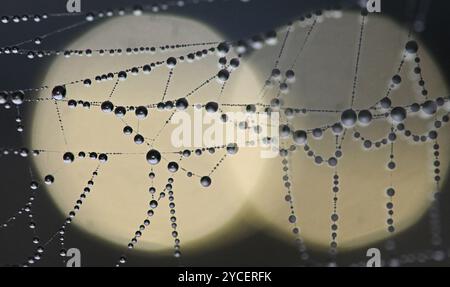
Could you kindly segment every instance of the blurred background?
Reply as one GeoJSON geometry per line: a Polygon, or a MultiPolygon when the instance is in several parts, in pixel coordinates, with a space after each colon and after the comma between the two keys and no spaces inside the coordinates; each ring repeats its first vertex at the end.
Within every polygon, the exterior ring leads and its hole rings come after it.
{"type": "MultiPolygon", "coordinates": [[[[281,26],[311,11],[330,8],[349,9],[357,9],[357,1],[254,0],[247,3],[229,1],[214,1],[181,8],[171,8],[170,13],[199,19],[218,30],[229,39],[240,39],[281,26]]],[[[196,253],[183,258],[183,264],[187,266],[299,266],[300,260],[295,247],[265,233],[255,231],[255,233],[225,244],[216,249],[196,253]]],[[[433,0],[429,1],[400,0],[398,1],[382,1],[382,13],[403,24],[412,20],[411,7],[419,7],[425,21],[425,30],[418,35],[437,61],[448,83],[450,74],[450,64],[448,56],[450,49],[450,19],[448,15],[450,4],[446,1],[433,0]]],[[[30,159],[7,156],[1,156],[0,161],[1,180],[0,185],[0,220],[3,221],[13,214],[29,197],[29,168],[32,164],[30,159]]],[[[12,56],[0,54],[0,90],[11,90],[38,86],[51,62],[50,58],[32,61],[23,56],[12,56]]],[[[66,237],[66,246],[82,249],[82,266],[113,266],[126,247],[120,247],[106,243],[72,226],[70,232],[66,237]]],[[[23,263],[32,253],[35,247],[31,244],[32,233],[27,227],[28,221],[22,217],[6,230],[0,230],[0,265],[5,266],[23,263]]],[[[51,18],[40,24],[16,24],[0,25],[0,46],[6,46],[81,21],[81,16],[51,18]]],[[[47,194],[41,190],[38,200],[34,203],[33,210],[37,217],[38,233],[43,241],[47,239],[64,220],[65,216],[57,210],[47,194]]],[[[407,231],[400,234],[396,238],[398,254],[424,252],[429,249],[429,220],[426,216],[407,231]]],[[[65,1],[48,0],[36,1],[15,0],[1,3],[1,13],[5,15],[19,15],[31,13],[65,13],[65,1]]],[[[15,109],[0,112],[1,148],[13,148],[26,146],[27,138],[17,133],[14,119],[16,115],[15,109]]],[[[173,257],[154,255],[143,252],[132,252],[128,259],[128,266],[177,266],[178,262],[173,257]]],[[[85,25],[65,33],[46,39],[42,49],[61,49],[91,28],[85,25]]],[[[130,1],[110,0],[97,0],[95,1],[82,1],[82,11],[98,11],[130,6],[130,1]]],[[[447,226],[450,213],[448,187],[447,183],[443,189],[441,203],[443,235],[446,245],[450,244],[450,231],[447,226]]],[[[45,255],[37,266],[63,266],[59,253],[58,241],[48,245],[45,255]]],[[[366,260],[366,247],[338,255],[338,265],[348,265],[366,260]]],[[[313,252],[311,265],[321,262],[326,265],[328,254],[321,252],[313,252]]],[[[414,262],[413,265],[450,265],[449,259],[439,262],[414,262]]],[[[25,119],[30,112],[26,104],[21,111],[25,119]]],[[[380,242],[370,247],[386,248],[386,242],[380,242]]],[[[135,1],[137,5],[149,4],[145,1],[135,1]]]]}

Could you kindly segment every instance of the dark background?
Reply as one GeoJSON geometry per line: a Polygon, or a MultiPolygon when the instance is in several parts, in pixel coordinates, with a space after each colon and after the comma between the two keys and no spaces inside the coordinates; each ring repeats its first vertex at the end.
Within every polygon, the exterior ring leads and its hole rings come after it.
{"type": "MultiPolygon", "coordinates": [[[[354,1],[253,0],[248,3],[241,3],[237,0],[221,1],[217,0],[212,3],[205,3],[170,9],[170,13],[190,16],[206,22],[215,27],[230,39],[245,38],[287,23],[310,11],[337,6],[355,8],[354,1]]],[[[181,264],[193,266],[296,266],[300,263],[298,253],[294,247],[271,237],[264,233],[256,233],[250,237],[223,246],[219,249],[184,257],[181,264]]],[[[13,156],[0,156],[0,222],[4,221],[27,201],[30,181],[29,169],[32,165],[30,159],[13,156]]],[[[430,4],[426,17],[426,29],[420,36],[439,62],[448,82],[450,76],[448,52],[450,48],[450,2],[440,0],[422,1],[430,4]]],[[[0,90],[13,90],[37,86],[52,58],[30,60],[24,56],[0,55],[0,90]]],[[[113,266],[126,247],[117,247],[98,240],[78,230],[72,225],[66,237],[66,246],[82,249],[82,266],[113,266]]],[[[0,230],[0,266],[24,263],[28,256],[32,256],[35,247],[31,242],[33,234],[27,226],[28,220],[22,217],[6,230],[0,230]]],[[[25,23],[0,25],[0,46],[5,46],[46,33],[77,22],[83,18],[72,16],[52,18],[40,24],[25,23]]],[[[41,188],[38,198],[33,207],[37,224],[37,231],[43,242],[57,230],[65,218],[56,208],[41,188]]],[[[65,12],[66,0],[4,1],[0,4],[0,15],[16,15],[65,12]]],[[[426,216],[408,231],[396,236],[397,250],[399,254],[430,249],[428,219],[426,216]]],[[[27,145],[26,139],[16,132],[15,109],[7,110],[0,106],[0,148],[18,148],[27,145]]],[[[415,7],[419,1],[412,0],[382,0],[382,13],[391,16],[406,26],[411,19],[410,7],[415,7]]],[[[129,255],[128,266],[175,266],[179,263],[170,256],[154,256],[134,251],[129,255]]],[[[147,1],[103,0],[82,0],[82,12],[106,10],[110,8],[130,7],[136,4],[148,4],[153,2],[147,1]]],[[[88,24],[79,28],[47,38],[41,46],[42,49],[60,49],[92,26],[88,24]]],[[[64,266],[59,254],[59,244],[57,240],[48,246],[43,258],[36,266],[64,266]]],[[[442,224],[447,245],[450,231],[447,227],[450,209],[449,204],[448,183],[441,197],[442,224]]],[[[346,254],[339,254],[338,263],[342,265],[365,260],[365,248],[346,254]]],[[[312,254],[315,259],[327,263],[328,254],[312,254]]],[[[416,265],[441,265],[450,266],[449,260],[439,263],[416,263],[416,265]]],[[[25,104],[21,111],[26,119],[30,106],[25,104]]],[[[32,43],[20,48],[36,48],[32,43]]],[[[384,249],[384,243],[380,242],[379,247],[384,249]]]]}

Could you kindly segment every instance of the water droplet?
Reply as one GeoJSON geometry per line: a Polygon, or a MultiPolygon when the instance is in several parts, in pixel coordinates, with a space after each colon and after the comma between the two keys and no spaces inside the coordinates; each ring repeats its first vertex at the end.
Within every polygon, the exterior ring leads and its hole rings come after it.
{"type": "Polygon", "coordinates": [[[211,182],[211,178],[208,176],[203,176],[200,180],[201,185],[204,187],[208,187],[210,186],[212,181],[211,182]]]}
{"type": "Polygon", "coordinates": [[[214,113],[218,111],[218,103],[214,102],[208,102],[205,106],[206,111],[209,113],[214,113]]]}
{"type": "Polygon", "coordinates": [[[136,108],[135,113],[136,117],[141,120],[145,119],[147,117],[148,113],[148,112],[147,108],[143,106],[140,106],[136,108]]]}
{"type": "Polygon", "coordinates": [[[101,110],[106,113],[109,113],[113,111],[114,107],[114,106],[111,101],[106,101],[101,104],[101,110]]]}
{"type": "Polygon", "coordinates": [[[55,86],[52,91],[52,98],[55,100],[63,100],[65,98],[66,94],[66,88],[63,86],[55,86]]]}
{"type": "Polygon", "coordinates": [[[218,72],[217,77],[219,82],[222,83],[226,82],[229,78],[230,74],[228,70],[224,69],[223,69],[218,72]]]}
{"type": "Polygon", "coordinates": [[[351,128],[355,126],[357,118],[356,112],[354,110],[350,109],[344,111],[341,116],[341,122],[343,126],[347,128],[351,128]]]}
{"type": "Polygon", "coordinates": [[[69,152],[66,152],[63,156],[63,161],[66,163],[72,163],[74,161],[74,157],[73,153],[69,152]]]}
{"type": "Polygon", "coordinates": [[[149,204],[150,206],[150,207],[154,209],[155,208],[158,206],[158,202],[156,200],[152,200],[152,202],[151,200],[149,204]]]}
{"type": "Polygon", "coordinates": [[[16,104],[14,105],[19,105],[23,104],[24,98],[24,93],[21,91],[17,91],[12,94],[11,99],[12,103],[16,104]]]}
{"type": "Polygon", "coordinates": [[[171,162],[168,164],[168,168],[169,172],[174,173],[178,171],[179,167],[179,165],[175,162],[171,162]]]}
{"type": "Polygon", "coordinates": [[[301,130],[298,130],[293,133],[293,138],[294,142],[298,145],[302,145],[306,144],[307,140],[307,133],[305,131],[301,130]]]}
{"type": "Polygon", "coordinates": [[[146,156],[147,160],[151,165],[155,165],[159,163],[161,159],[161,154],[156,150],[153,149],[149,151],[146,156]]]}

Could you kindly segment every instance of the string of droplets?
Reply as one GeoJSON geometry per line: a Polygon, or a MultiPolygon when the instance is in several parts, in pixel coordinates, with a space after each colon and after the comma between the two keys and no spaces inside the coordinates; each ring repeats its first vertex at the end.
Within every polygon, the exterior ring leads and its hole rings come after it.
{"type": "MultiPolygon", "coordinates": [[[[244,53],[251,48],[256,49],[261,49],[265,43],[268,45],[275,45],[276,34],[271,33],[266,33],[266,38],[258,37],[254,37],[245,41],[229,42],[222,42],[217,48],[218,55],[224,55],[230,51],[230,46],[234,47],[237,53],[244,53]]],[[[95,76],[95,82],[100,83],[113,80],[116,76],[122,81],[126,81],[129,72],[136,77],[142,69],[142,74],[148,74],[154,69],[159,67],[168,61],[156,61],[152,63],[136,66],[117,72],[111,72],[95,76]]],[[[25,99],[25,93],[32,92],[37,92],[48,89],[48,86],[40,86],[42,87],[6,91],[0,92],[0,104],[4,104],[6,108],[10,108],[12,106],[8,101],[9,97],[13,103],[20,106],[24,101],[30,102],[37,101],[46,101],[51,99],[49,98],[31,100],[25,99]]],[[[168,59],[174,59],[183,62],[191,63],[196,60],[204,59],[207,55],[211,55],[217,50],[213,47],[210,48],[191,52],[187,54],[176,57],[171,57],[168,59]]],[[[63,87],[83,83],[85,87],[90,87],[93,83],[92,79],[88,78],[76,80],[67,83],[62,83],[59,87],[63,87]]],[[[226,81],[230,77],[230,72],[225,69],[223,69],[219,72],[218,77],[226,81]]],[[[164,49],[176,49],[182,46],[191,47],[186,45],[173,45],[164,47],[164,49]]],[[[238,64],[237,60],[232,60],[231,63],[232,63],[231,67],[236,67],[238,64]]],[[[209,42],[205,42],[196,44],[194,45],[207,45],[211,46],[209,42]]],[[[76,106],[76,102],[70,101],[70,106],[76,106]]],[[[89,108],[91,104],[86,104],[85,107],[89,108]]],[[[207,84],[212,80],[210,79],[205,82],[207,84]]],[[[63,95],[60,100],[65,100],[63,95]]],[[[204,87],[203,83],[199,88],[204,87]]],[[[195,90],[190,93],[197,92],[195,90]]]]}
{"type": "MultiPolygon", "coordinates": [[[[405,129],[403,122],[409,113],[413,113],[421,111],[428,115],[435,115],[444,104],[448,103],[448,99],[442,98],[435,100],[427,100],[422,103],[417,103],[404,107],[391,107],[391,102],[389,98],[392,89],[390,86],[386,96],[375,105],[366,110],[357,111],[352,109],[343,111],[313,110],[296,108],[292,109],[283,107],[279,97],[283,94],[289,93],[288,85],[288,81],[295,81],[295,71],[289,70],[285,73],[286,81],[279,81],[279,88],[275,97],[270,101],[270,105],[257,104],[256,106],[263,106],[269,115],[272,110],[285,109],[286,116],[300,110],[303,113],[309,112],[328,113],[336,113],[341,114],[341,121],[337,123],[327,125],[323,127],[308,129],[310,130],[295,130],[286,125],[281,130],[285,132],[287,139],[290,134],[295,144],[304,146],[304,150],[308,156],[314,158],[314,162],[319,165],[325,162],[327,162],[331,168],[337,166],[337,159],[333,157],[326,161],[324,161],[322,156],[317,156],[307,143],[308,135],[312,135],[312,139],[317,140],[321,140],[325,131],[331,129],[334,135],[341,135],[341,142],[337,145],[335,155],[341,155],[342,145],[347,129],[354,129],[357,122],[368,126],[373,120],[382,119],[386,119],[391,120],[398,124],[396,129],[399,131],[405,130],[405,137],[412,134],[405,129]],[[372,114],[373,109],[374,111],[382,110],[389,111],[381,114],[372,114]]],[[[188,108],[187,97],[192,95],[196,89],[185,97],[175,102],[170,101],[165,103],[161,102],[150,107],[115,107],[111,102],[93,103],[94,106],[100,106],[103,112],[110,113],[114,110],[116,116],[121,117],[125,115],[124,111],[135,111],[136,116],[146,118],[148,113],[147,108],[156,108],[162,110],[170,110],[175,107],[181,110],[188,108]]],[[[224,87],[231,74],[229,70],[224,67],[223,60],[219,60],[220,67],[222,68],[216,76],[200,85],[198,89],[202,87],[205,83],[209,84],[212,79],[217,78],[224,87]]],[[[145,71],[155,67],[163,65],[165,62],[169,67],[174,60],[161,61],[149,66],[137,67],[132,68],[124,73],[117,72],[118,78],[126,78],[126,72],[137,74],[140,67],[145,71]]],[[[150,164],[156,166],[162,159],[166,160],[159,151],[151,149],[147,154],[147,159],[150,164]]],[[[58,101],[65,101],[66,85],[62,85],[57,87],[53,90],[51,100],[58,101]]],[[[5,103],[12,92],[11,99],[12,104],[20,105],[25,100],[15,91],[4,94],[5,103]]],[[[420,136],[416,135],[412,135],[413,141],[424,141],[437,138],[437,132],[431,131],[426,135],[420,136]]],[[[405,54],[417,54],[418,47],[416,41],[409,41],[406,45],[405,54]]],[[[215,113],[220,110],[219,104],[215,102],[210,102],[201,106],[211,113],[215,113]]],[[[388,141],[392,140],[391,147],[393,147],[393,142],[392,137],[396,135],[393,129],[387,138],[375,143],[376,147],[378,142],[380,148],[383,144],[387,145],[388,141]]],[[[307,260],[308,258],[304,244],[300,237],[296,239],[302,253],[302,259],[307,260]]],[[[289,170],[287,156],[289,152],[283,148],[280,153],[284,158],[282,162],[286,171],[289,170]]],[[[225,54],[229,52],[229,44],[223,43],[217,47],[218,54],[225,54]]],[[[211,185],[211,176],[199,176],[201,185],[207,187],[211,185]]],[[[171,172],[176,172],[180,167],[176,162],[170,161],[167,167],[171,172]]],[[[63,156],[64,162],[73,162],[75,156],[70,152],[66,152],[63,156]]],[[[98,76],[98,81],[107,80],[112,80],[116,73],[106,75],[98,76]]],[[[277,79],[282,72],[276,68],[272,70],[272,79],[277,79]]],[[[237,151],[238,147],[235,145],[231,146],[227,146],[227,152],[233,154],[237,151]]],[[[393,85],[398,85],[401,81],[400,75],[395,75],[392,79],[393,85]]],[[[262,42],[256,38],[252,38],[253,44],[253,49],[259,47],[262,42]]],[[[288,174],[285,185],[288,195],[290,195],[290,187],[289,176],[288,174]]],[[[210,174],[211,175],[227,156],[227,153],[219,161],[213,169],[210,174]]],[[[417,66],[415,70],[421,79],[419,85],[424,86],[423,78],[417,66]]],[[[46,183],[52,183],[55,179],[49,174],[45,179],[46,183]]],[[[289,222],[296,224],[297,219],[294,214],[289,217],[289,222]]],[[[245,105],[247,111],[254,112],[255,105],[245,105]]],[[[107,158],[106,153],[101,153],[98,158],[106,162],[107,158]]],[[[291,23],[289,25],[283,44],[289,36],[291,23]]],[[[337,221],[337,212],[332,213],[332,221],[337,221]]],[[[277,63],[283,54],[284,48],[284,43],[277,60],[277,63]]],[[[203,153],[196,151],[205,151],[206,148],[195,150],[196,155],[200,155],[203,153]]],[[[362,137],[366,149],[369,145],[368,140],[362,137]]],[[[296,225],[293,229],[294,234],[299,234],[299,229],[296,225]]],[[[448,114],[442,117],[442,122],[448,122],[448,114]]],[[[150,208],[156,208],[158,204],[154,204],[153,199],[150,204],[150,208]]],[[[337,248],[337,244],[333,239],[330,246],[337,248]]],[[[316,21],[314,20],[308,34],[309,36],[316,22],[316,21]]],[[[97,158],[96,153],[92,152],[89,157],[97,158]]],[[[136,243],[140,230],[137,237],[131,240],[132,244],[136,243]]],[[[404,62],[405,55],[399,67],[399,73],[404,62]]],[[[125,257],[120,258],[119,263],[124,263],[125,257]]],[[[356,130],[353,137],[360,138],[356,130]]],[[[363,32],[363,26],[361,29],[360,46],[363,32]]],[[[229,106],[239,107],[239,105],[231,104],[226,104],[229,106]]],[[[291,209],[293,209],[293,202],[289,200],[291,209]]],[[[90,81],[84,80],[83,83],[89,85],[90,81]]],[[[295,146],[291,146],[290,151],[295,150],[295,146]]],[[[142,141],[135,138],[136,144],[142,141]]],[[[175,246],[178,244],[177,239],[175,236],[175,246]]],[[[175,256],[177,256],[177,248],[175,247],[175,256]]],[[[64,235],[64,231],[61,238],[63,243],[64,235]]],[[[363,15],[363,25],[366,15],[363,15]]],[[[420,63],[417,57],[415,63],[420,63]]],[[[170,77],[167,83],[167,89],[170,81],[170,77]]],[[[69,83],[72,84],[79,83],[80,81],[69,83]]],[[[73,100],[67,100],[73,105],[73,100]]],[[[80,152],[79,157],[85,157],[80,155],[85,152],[80,152]]],[[[126,153],[111,153],[117,155],[126,153]]],[[[308,38],[306,38],[303,47],[306,43],[308,38]]],[[[197,51],[194,57],[200,53],[197,51]]],[[[203,51],[199,54],[206,54],[203,51]]],[[[356,75],[358,70],[356,66],[356,75]]],[[[239,45],[236,50],[240,49],[239,45]]],[[[90,107],[90,103],[86,106],[90,107]]],[[[435,125],[438,125],[436,120],[435,125]]],[[[63,132],[62,123],[61,128],[63,132]]],[[[192,173],[188,171],[187,174],[192,173]]]]}
{"type": "Polygon", "coordinates": [[[317,132],[317,129],[315,132],[313,129],[313,134],[317,132]]]}
{"type": "MultiPolygon", "coordinates": [[[[57,233],[54,234],[48,241],[43,244],[39,245],[35,250],[33,256],[28,257],[27,262],[20,265],[26,267],[34,264],[39,261],[42,257],[45,251],[45,247],[49,244],[59,235],[59,240],[61,248],[59,252],[60,255],[63,259],[63,263],[67,252],[64,247],[65,235],[69,226],[72,222],[87,196],[91,191],[91,189],[94,184],[94,180],[98,173],[100,165],[98,165],[92,174],[91,179],[87,182],[87,186],[84,188],[72,210],[69,212],[67,217],[64,223],[62,224],[57,233]]],[[[52,184],[54,180],[53,176],[49,175],[45,177],[45,182],[48,184],[52,184]]],[[[33,243],[36,244],[42,243],[38,236],[33,236],[33,243]]],[[[35,223],[30,221],[30,228],[35,228],[35,223]]],[[[73,160],[74,159],[66,156],[65,161],[73,160]]]]}
{"type": "Polygon", "coordinates": [[[331,216],[331,225],[330,227],[331,231],[330,238],[331,236],[330,245],[330,255],[331,257],[330,262],[330,266],[337,266],[336,259],[337,255],[338,241],[338,222],[339,218],[337,204],[338,204],[339,182],[339,175],[336,169],[333,175],[333,185],[332,189],[333,197],[332,199],[333,209],[331,216]]]}
{"type": "MultiPolygon", "coordinates": [[[[94,51],[90,49],[73,51],[71,50],[60,51],[54,50],[33,50],[19,49],[20,46],[31,43],[39,45],[48,37],[80,27],[97,20],[105,18],[110,18],[116,16],[123,16],[128,14],[132,14],[136,16],[140,16],[145,12],[157,13],[161,11],[166,11],[172,7],[177,7],[181,8],[190,4],[213,3],[218,2],[218,0],[182,0],[178,1],[174,1],[161,4],[141,5],[136,5],[132,7],[106,11],[83,13],[53,13],[51,14],[45,13],[41,15],[5,16],[0,17],[0,23],[6,24],[11,23],[27,22],[32,18],[36,24],[51,17],[72,16],[84,16],[84,20],[45,34],[40,35],[32,39],[25,40],[4,47],[0,47],[0,54],[26,54],[28,58],[33,59],[36,57],[41,58],[45,56],[58,55],[63,55],[67,57],[75,54],[80,56],[84,54],[90,57],[94,51]]],[[[102,49],[94,50],[100,55],[104,55],[107,51],[110,55],[121,54],[123,49],[108,48],[110,49],[102,49]]],[[[136,52],[151,52],[157,49],[154,47],[141,47],[137,48],[126,48],[127,55],[132,51],[136,52]]],[[[175,45],[165,45],[160,48],[163,52],[166,48],[171,48],[175,45]]],[[[180,46],[195,46],[199,44],[177,44],[180,46]]],[[[240,1],[236,0],[236,2],[249,2],[247,1],[240,1]]],[[[228,2],[228,0],[222,2],[228,2]]]]}
{"type": "MultiPolygon", "coordinates": [[[[182,8],[188,5],[196,5],[204,3],[206,4],[210,3],[211,4],[218,2],[229,2],[229,0],[176,0],[174,1],[167,1],[164,3],[156,3],[152,4],[136,5],[123,8],[114,9],[110,9],[102,11],[80,12],[54,13],[29,14],[17,15],[4,15],[0,16],[0,24],[34,23],[39,23],[53,17],[85,17],[86,21],[94,21],[94,19],[108,17],[123,16],[128,14],[132,14],[136,16],[142,15],[143,13],[150,12],[155,13],[169,10],[171,8],[182,8]]],[[[237,0],[234,2],[249,2],[249,0],[237,0]]]]}
{"type": "MultiPolygon", "coordinates": [[[[30,168],[31,181],[30,184],[30,194],[28,198],[26,203],[20,208],[10,217],[0,225],[0,231],[4,230],[11,226],[20,216],[26,215],[30,220],[28,224],[29,228],[33,230],[34,236],[36,233],[36,224],[33,218],[32,207],[33,203],[37,198],[39,186],[38,182],[34,180],[33,175],[30,168]]],[[[35,236],[33,240],[36,238],[35,236]]]]}
{"type": "MultiPolygon", "coordinates": [[[[74,56],[82,57],[105,56],[127,56],[147,54],[153,55],[157,53],[161,53],[194,47],[203,46],[211,46],[216,45],[221,42],[215,41],[211,41],[209,42],[190,43],[182,44],[167,44],[155,46],[145,46],[129,48],[114,48],[92,49],[81,49],[50,50],[22,49],[7,47],[0,48],[0,54],[11,55],[25,55],[30,59],[40,58],[54,56],[63,56],[66,58],[70,58],[74,56]]],[[[40,43],[40,39],[35,39],[35,43],[40,43]]]]}
{"type": "Polygon", "coordinates": [[[293,195],[291,191],[291,185],[289,173],[289,152],[285,149],[281,149],[280,154],[282,159],[282,163],[284,175],[283,177],[284,187],[286,191],[285,200],[289,206],[290,213],[288,217],[288,221],[292,227],[291,231],[295,238],[296,247],[300,253],[300,258],[304,263],[308,261],[309,257],[306,246],[302,238],[300,229],[298,225],[298,218],[295,209],[294,204],[294,200],[293,195]]]}
{"type": "MultiPolygon", "coordinates": [[[[313,135],[315,135],[315,138],[320,138],[321,136],[321,130],[318,130],[316,129],[312,131],[313,135]]],[[[319,157],[316,157],[316,163],[320,163],[321,161],[319,157]]]]}
{"type": "Polygon", "coordinates": [[[392,176],[393,178],[393,172],[396,168],[395,158],[394,151],[394,145],[396,138],[394,131],[394,129],[392,126],[391,130],[391,134],[390,141],[391,139],[389,161],[387,165],[387,167],[390,173],[390,187],[388,187],[386,191],[386,195],[388,196],[389,200],[386,206],[388,210],[387,227],[388,232],[392,233],[395,231],[394,222],[394,206],[393,199],[395,195],[395,190],[393,186],[393,182],[392,176]]]}

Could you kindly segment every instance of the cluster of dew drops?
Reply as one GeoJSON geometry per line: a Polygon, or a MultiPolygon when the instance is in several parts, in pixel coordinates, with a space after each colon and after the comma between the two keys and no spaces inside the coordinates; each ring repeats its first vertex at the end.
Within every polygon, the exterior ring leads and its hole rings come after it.
{"type": "MultiPolygon", "coordinates": [[[[390,153],[386,167],[391,173],[396,169],[395,144],[399,135],[414,143],[432,143],[435,159],[433,163],[434,180],[439,191],[440,169],[438,131],[449,122],[448,97],[430,98],[420,65],[419,44],[410,37],[404,47],[398,73],[392,76],[386,95],[367,109],[353,109],[354,92],[351,107],[344,110],[309,109],[302,107],[290,107],[285,105],[282,98],[290,95],[290,85],[296,81],[295,65],[284,71],[278,64],[288,48],[285,44],[295,24],[308,30],[301,51],[306,47],[311,33],[326,18],[339,18],[339,11],[331,10],[309,13],[290,23],[283,29],[286,33],[280,36],[279,32],[271,31],[242,40],[213,43],[185,43],[155,47],[145,47],[118,49],[48,51],[40,50],[24,50],[17,46],[0,48],[0,54],[22,54],[30,58],[49,56],[61,56],[126,55],[165,52],[181,49],[198,49],[177,57],[169,57],[164,60],[71,82],[53,87],[49,98],[27,98],[26,93],[49,89],[45,86],[37,89],[0,92],[0,103],[6,110],[15,107],[19,110],[24,103],[47,101],[55,105],[63,137],[64,133],[63,117],[58,108],[62,103],[75,110],[79,105],[89,110],[100,110],[103,114],[115,116],[124,123],[123,135],[131,138],[135,145],[148,145],[148,151],[142,155],[150,166],[149,178],[153,181],[163,161],[167,161],[166,169],[174,176],[168,178],[166,186],[158,193],[155,185],[148,188],[151,198],[146,216],[130,240],[127,252],[135,247],[144,230],[151,224],[151,220],[163,199],[167,198],[169,203],[171,234],[174,240],[174,258],[181,258],[180,236],[177,224],[174,183],[176,174],[182,172],[189,177],[198,178],[201,187],[207,188],[212,185],[212,176],[227,157],[237,155],[239,147],[235,142],[220,146],[170,152],[161,152],[155,145],[158,135],[154,139],[147,138],[125,122],[125,116],[131,112],[140,121],[151,117],[152,112],[167,112],[171,114],[191,108],[204,109],[210,114],[221,113],[220,117],[224,123],[230,122],[229,116],[224,112],[225,108],[239,108],[248,114],[263,113],[271,116],[273,111],[282,112],[278,138],[265,137],[260,140],[265,144],[280,142],[279,155],[282,160],[283,176],[283,186],[286,191],[285,200],[289,206],[290,213],[288,217],[302,259],[306,262],[311,258],[301,235],[300,222],[295,211],[291,180],[289,157],[296,151],[302,151],[317,165],[324,165],[334,170],[331,187],[333,211],[330,217],[330,245],[331,265],[335,264],[337,251],[339,226],[338,201],[340,177],[338,170],[339,161],[344,155],[343,146],[344,138],[352,131],[353,140],[361,142],[362,148],[367,151],[390,147],[390,153]],[[221,104],[219,100],[198,104],[190,104],[190,99],[202,88],[215,82],[222,86],[221,93],[234,72],[241,66],[242,57],[249,52],[256,52],[267,46],[280,46],[278,57],[269,73],[262,90],[273,90],[275,95],[269,100],[263,99],[266,93],[262,94],[259,102],[246,104],[221,104]],[[168,68],[168,78],[163,96],[160,102],[144,106],[116,106],[112,98],[115,87],[130,76],[151,75],[152,71],[162,67],[168,68]],[[218,72],[180,99],[164,100],[177,65],[199,61],[213,55],[218,56],[218,72]],[[412,71],[417,77],[417,83],[421,90],[422,101],[403,106],[394,106],[390,97],[401,85],[404,80],[400,74],[406,64],[413,66],[412,71]],[[83,101],[70,98],[70,86],[80,84],[87,88],[93,85],[116,80],[109,98],[102,102],[83,101]],[[180,160],[169,160],[165,157],[174,154],[183,158],[213,154],[224,149],[224,154],[207,175],[200,175],[181,166],[180,160]],[[295,128],[291,121],[296,117],[304,117],[310,113],[337,114],[339,121],[306,130],[295,128]],[[372,140],[364,137],[357,127],[366,127],[379,120],[390,122],[391,128],[387,136],[379,140],[372,140]],[[311,148],[308,141],[321,141],[327,131],[336,138],[336,146],[334,154],[328,157],[319,154],[311,148]],[[420,114],[427,119],[433,118],[433,126],[424,134],[416,134],[407,127],[405,121],[414,114],[420,114]]],[[[61,160],[68,165],[77,159],[90,158],[99,162],[67,218],[53,238],[58,238],[61,246],[60,254],[64,259],[67,254],[64,244],[66,231],[93,187],[95,179],[101,171],[101,164],[107,163],[110,157],[125,154],[90,151],[64,151],[61,160]]],[[[7,228],[19,215],[26,214],[30,220],[29,227],[35,231],[37,226],[34,219],[32,206],[39,184],[37,180],[30,182],[31,196],[23,208],[1,225],[2,229],[7,228]]],[[[388,200],[386,204],[387,215],[386,224],[388,232],[394,233],[394,205],[395,187],[391,185],[385,189],[388,200]]],[[[46,15],[4,16],[0,19],[3,24],[22,22],[32,19],[37,23],[52,16],[46,15]]],[[[22,266],[29,266],[40,260],[49,241],[43,245],[36,232],[32,242],[37,245],[36,252],[22,266]]],[[[89,22],[106,17],[126,15],[125,10],[87,13],[84,22],[89,22]]],[[[23,157],[38,156],[47,150],[3,149],[2,155],[16,154],[23,157]]],[[[435,208],[432,246],[442,247],[439,225],[439,211],[435,208]]],[[[170,5],[153,5],[149,7],[136,6],[132,10],[133,15],[140,15],[145,11],[157,12],[167,10],[170,5]]],[[[242,129],[259,133],[260,127],[245,121],[234,123],[242,129]]],[[[171,5],[182,7],[187,4],[199,4],[202,0],[176,1],[171,5]]],[[[49,174],[42,180],[47,186],[55,183],[55,175],[49,174]]],[[[115,266],[120,266],[127,262],[127,254],[122,254],[115,266]]],[[[19,114],[16,118],[18,132],[23,132],[22,119],[19,114]]],[[[49,35],[28,41],[38,45],[49,35]]],[[[432,256],[435,260],[442,259],[442,250],[432,256]]],[[[367,14],[363,12],[361,27],[363,31],[367,14]]],[[[363,33],[360,34],[358,56],[363,42],[363,33]]],[[[358,85],[356,73],[354,85],[358,85]]]]}

